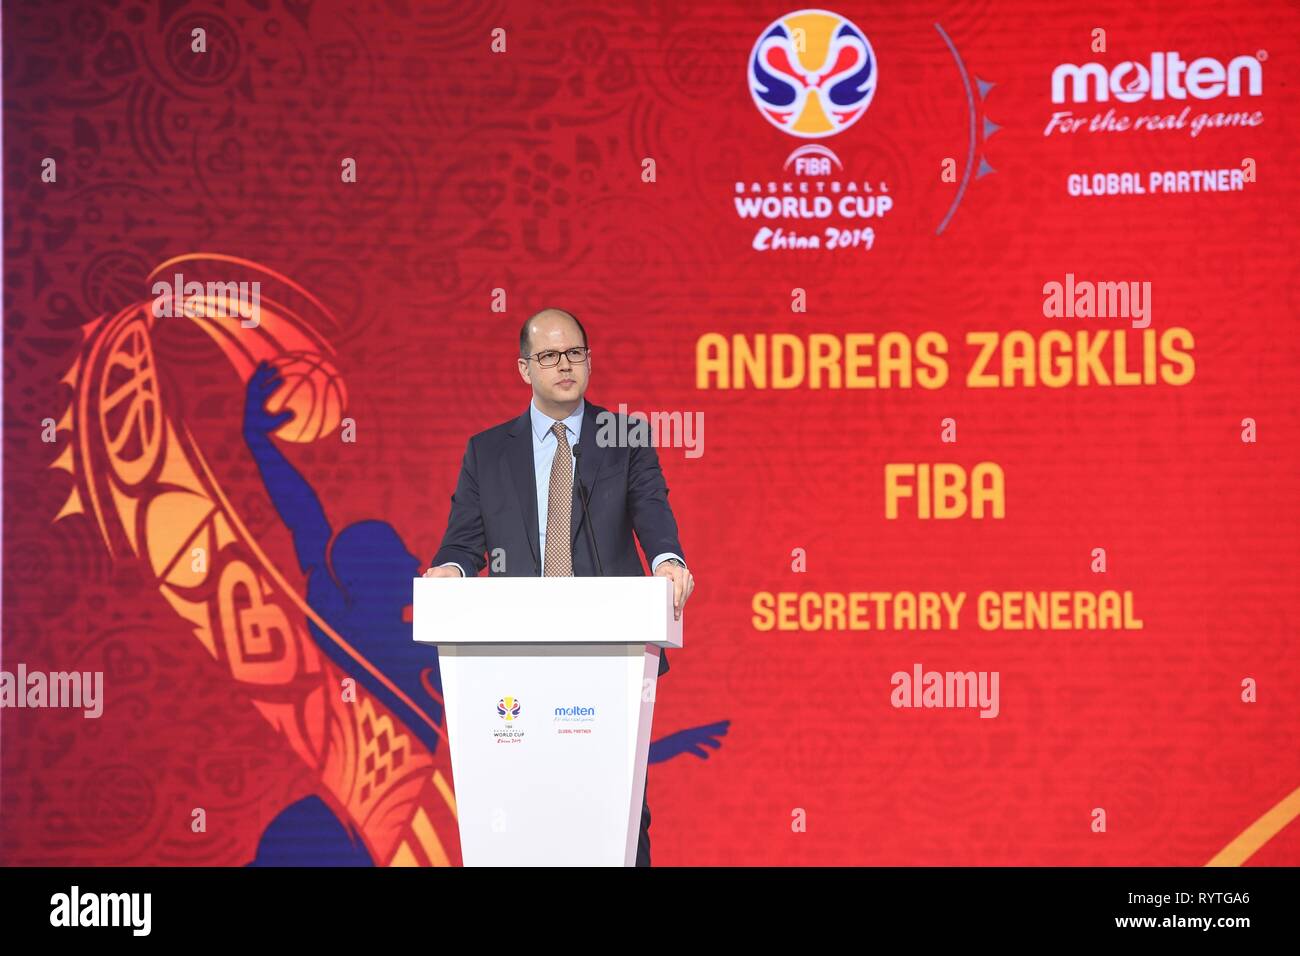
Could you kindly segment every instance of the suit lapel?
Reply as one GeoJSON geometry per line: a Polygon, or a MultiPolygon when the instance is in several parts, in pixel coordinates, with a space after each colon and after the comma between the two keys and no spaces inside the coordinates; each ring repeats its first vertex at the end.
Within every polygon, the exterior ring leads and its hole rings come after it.
{"type": "Polygon", "coordinates": [[[539,549],[539,531],[536,496],[536,485],[530,408],[526,408],[523,414],[515,423],[510,432],[511,439],[508,451],[509,466],[525,527],[525,534],[535,561],[540,563],[539,549]]]}
{"type": "MultiPolygon", "coordinates": [[[[598,424],[596,417],[603,410],[586,401],[581,433],[578,444],[581,451],[578,468],[578,477],[586,491],[589,502],[593,498],[595,480],[603,463],[605,449],[599,446],[596,440],[598,424]]],[[[571,520],[571,545],[575,544],[580,530],[583,517],[583,505],[579,497],[582,493],[575,489],[571,520]]]]}

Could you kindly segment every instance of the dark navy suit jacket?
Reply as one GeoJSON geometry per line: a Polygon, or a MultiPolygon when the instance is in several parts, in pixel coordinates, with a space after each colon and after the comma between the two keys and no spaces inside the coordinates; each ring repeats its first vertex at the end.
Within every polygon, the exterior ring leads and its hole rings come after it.
{"type": "MultiPolygon", "coordinates": [[[[452,502],[447,530],[431,565],[455,562],[476,575],[488,564],[490,575],[523,576],[540,575],[539,523],[530,412],[526,407],[522,415],[470,437],[452,502]],[[487,558],[500,548],[505,556],[504,571],[493,571],[487,558]]],[[[641,576],[649,573],[637,550],[634,533],[647,559],[664,552],[673,552],[685,559],[656,450],[651,446],[597,445],[597,433],[602,422],[612,420],[612,414],[588,401],[585,405],[579,445],[578,479],[587,490],[593,531],[605,576],[641,576]]],[[[571,525],[574,576],[595,576],[597,572],[584,523],[583,509],[575,491],[571,525]]],[[[668,669],[666,654],[661,654],[660,675],[668,669]]]]}

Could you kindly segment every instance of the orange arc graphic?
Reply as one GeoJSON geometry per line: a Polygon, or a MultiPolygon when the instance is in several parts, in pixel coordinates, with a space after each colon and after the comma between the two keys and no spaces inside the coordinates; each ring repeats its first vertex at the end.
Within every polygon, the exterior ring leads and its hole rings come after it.
{"type": "Polygon", "coordinates": [[[1207,863],[1207,867],[1227,867],[1240,866],[1300,815],[1300,788],[1297,788],[1248,827],[1207,863]]]}

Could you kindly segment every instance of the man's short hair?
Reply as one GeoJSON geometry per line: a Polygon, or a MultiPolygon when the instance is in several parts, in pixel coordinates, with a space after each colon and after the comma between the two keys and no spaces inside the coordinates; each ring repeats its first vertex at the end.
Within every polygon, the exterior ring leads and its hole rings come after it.
{"type": "Polygon", "coordinates": [[[520,357],[525,359],[530,357],[529,327],[534,320],[544,313],[559,313],[571,319],[577,327],[582,337],[583,346],[589,345],[585,329],[576,316],[566,310],[555,308],[545,308],[530,316],[523,324],[520,331],[520,357]]]}

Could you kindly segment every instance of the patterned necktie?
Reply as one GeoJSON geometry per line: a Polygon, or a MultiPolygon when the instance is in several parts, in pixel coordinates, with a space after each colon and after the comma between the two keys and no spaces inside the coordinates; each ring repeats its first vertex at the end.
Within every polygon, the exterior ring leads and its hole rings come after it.
{"type": "Polygon", "coordinates": [[[571,530],[571,515],[573,488],[572,457],[564,422],[556,422],[552,427],[557,443],[550,479],[544,562],[544,576],[573,576],[571,530]]]}

